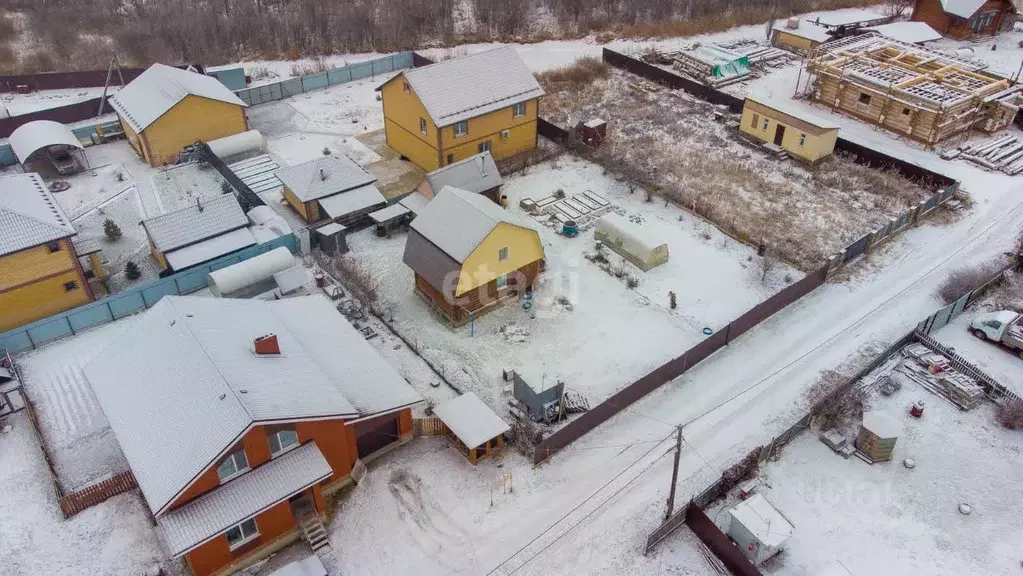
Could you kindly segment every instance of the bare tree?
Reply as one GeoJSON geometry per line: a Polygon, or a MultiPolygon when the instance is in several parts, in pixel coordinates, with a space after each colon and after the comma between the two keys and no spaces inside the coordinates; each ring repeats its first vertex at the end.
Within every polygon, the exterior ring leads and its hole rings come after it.
{"type": "Polygon", "coordinates": [[[759,270],[761,273],[761,282],[766,283],[768,275],[777,267],[779,260],[775,251],[769,248],[765,248],[759,262],[759,270]]]}
{"type": "Polygon", "coordinates": [[[915,4],[915,0],[886,0],[882,5],[882,14],[887,17],[896,18],[904,16],[915,4]]]}

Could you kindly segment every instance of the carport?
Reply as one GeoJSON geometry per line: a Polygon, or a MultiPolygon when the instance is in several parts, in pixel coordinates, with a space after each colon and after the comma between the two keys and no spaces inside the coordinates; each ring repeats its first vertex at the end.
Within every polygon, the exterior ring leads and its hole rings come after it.
{"type": "Polygon", "coordinates": [[[37,120],[25,124],[17,128],[9,137],[9,142],[19,162],[27,169],[30,162],[44,158],[48,159],[58,174],[64,175],[74,173],[89,167],[88,160],[81,143],[68,126],[49,120],[37,120]]]}

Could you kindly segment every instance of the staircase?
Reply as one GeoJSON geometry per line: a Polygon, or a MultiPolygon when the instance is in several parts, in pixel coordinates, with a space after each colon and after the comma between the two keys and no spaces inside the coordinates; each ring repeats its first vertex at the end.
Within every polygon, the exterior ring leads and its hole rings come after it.
{"type": "Polygon", "coordinates": [[[303,511],[299,518],[300,526],[302,530],[304,539],[309,543],[314,553],[319,555],[329,554],[332,550],[325,527],[324,527],[318,514],[311,507],[303,511]]]}

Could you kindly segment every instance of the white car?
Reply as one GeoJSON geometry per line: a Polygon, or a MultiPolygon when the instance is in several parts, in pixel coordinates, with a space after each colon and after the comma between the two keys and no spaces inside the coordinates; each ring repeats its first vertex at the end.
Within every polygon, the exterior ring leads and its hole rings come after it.
{"type": "Polygon", "coordinates": [[[1004,310],[977,316],[970,325],[970,331],[978,338],[1000,343],[1016,351],[1023,359],[1023,323],[1021,319],[1023,315],[1009,310],[1004,310]]]}

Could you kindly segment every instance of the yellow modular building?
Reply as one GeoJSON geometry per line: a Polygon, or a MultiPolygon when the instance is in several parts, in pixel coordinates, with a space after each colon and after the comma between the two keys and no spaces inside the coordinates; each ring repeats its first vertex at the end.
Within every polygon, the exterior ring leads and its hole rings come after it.
{"type": "Polygon", "coordinates": [[[133,148],[152,167],[175,162],[183,148],[199,141],[209,141],[247,131],[246,104],[216,78],[160,64],[155,64],[109,99],[117,113],[122,127],[133,148]]]}
{"type": "Polygon", "coordinates": [[[76,235],[75,229],[41,178],[34,173],[0,177],[0,333],[92,301],[93,295],[72,243],[72,237],[76,235]]]}
{"type": "Polygon", "coordinates": [[[532,225],[481,195],[446,186],[420,212],[412,222],[402,260],[414,271],[416,291],[432,302],[454,325],[462,324],[496,308],[508,300],[531,289],[537,277],[544,269],[544,250],[538,234],[532,225]]]}
{"type": "Polygon", "coordinates": [[[497,160],[535,149],[537,142],[538,103],[544,92],[512,46],[483,52],[401,72],[379,87],[382,97],[387,145],[427,172],[487,151],[497,160]]]}
{"type": "Polygon", "coordinates": [[[791,18],[787,21],[773,26],[771,33],[771,43],[776,47],[787,49],[803,54],[807,54],[821,44],[831,39],[827,29],[812,22],[803,22],[796,18],[791,18]]]}
{"type": "Polygon", "coordinates": [[[782,104],[746,97],[740,127],[742,132],[764,142],[771,143],[785,150],[798,159],[813,163],[833,154],[839,130],[839,124],[797,110],[783,111],[779,109],[782,104]]]}

